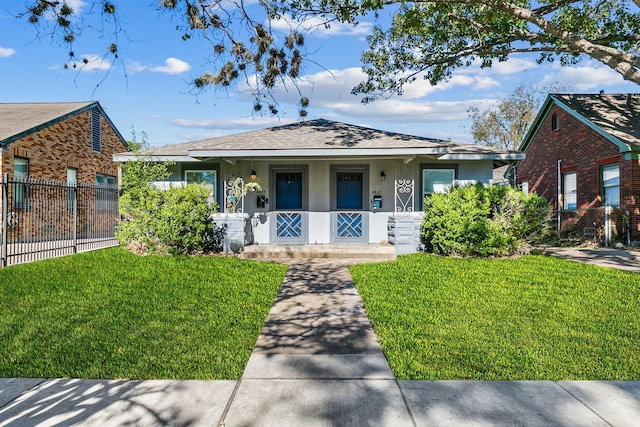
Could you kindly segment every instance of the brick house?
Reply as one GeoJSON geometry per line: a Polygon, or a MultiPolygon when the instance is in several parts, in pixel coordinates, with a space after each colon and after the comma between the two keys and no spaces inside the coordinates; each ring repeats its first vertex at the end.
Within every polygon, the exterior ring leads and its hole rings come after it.
{"type": "Polygon", "coordinates": [[[614,207],[611,217],[613,226],[613,237],[622,240],[640,241],[640,94],[550,94],[547,98],[520,146],[519,150],[526,152],[526,159],[510,166],[507,172],[509,179],[529,192],[534,192],[547,199],[557,213],[561,231],[586,239],[602,237],[604,220],[604,205],[614,207]]]}
{"type": "Polygon", "coordinates": [[[0,175],[5,174],[66,182],[71,181],[117,184],[117,168],[112,156],[126,148],[125,141],[98,102],[79,102],[75,103],[0,103],[0,175]]]}
{"type": "MultiPolygon", "coordinates": [[[[126,149],[125,141],[98,102],[75,102],[71,103],[0,103],[0,182],[6,177],[19,180],[3,187],[7,198],[5,202],[7,211],[4,215],[11,214],[19,225],[9,229],[7,233],[19,240],[61,238],[69,233],[73,205],[71,195],[74,190],[66,187],[69,182],[82,183],[76,191],[77,199],[78,236],[86,235],[91,227],[90,222],[113,211],[112,193],[117,192],[117,167],[113,160],[113,154],[126,149]],[[42,201],[53,198],[53,192],[58,204],[53,208],[42,201]],[[81,189],[85,194],[83,205],[79,202],[81,189]]],[[[112,228],[111,220],[104,230],[112,228]]]]}

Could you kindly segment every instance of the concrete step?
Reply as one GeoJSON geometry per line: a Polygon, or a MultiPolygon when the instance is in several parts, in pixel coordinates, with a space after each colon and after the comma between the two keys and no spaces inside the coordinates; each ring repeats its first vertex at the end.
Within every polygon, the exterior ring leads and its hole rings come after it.
{"type": "Polygon", "coordinates": [[[311,259],[350,259],[383,261],[396,259],[396,253],[394,245],[348,245],[249,245],[244,248],[241,257],[247,259],[273,259],[280,260],[311,259]]]}

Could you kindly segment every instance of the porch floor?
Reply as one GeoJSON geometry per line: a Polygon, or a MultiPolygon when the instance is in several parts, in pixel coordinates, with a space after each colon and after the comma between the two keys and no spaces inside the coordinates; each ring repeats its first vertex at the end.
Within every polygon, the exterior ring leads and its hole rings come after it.
{"type": "Polygon", "coordinates": [[[332,245],[328,244],[310,245],[246,245],[241,256],[246,259],[271,260],[337,259],[362,262],[371,261],[381,261],[396,260],[396,255],[395,245],[379,245],[375,244],[365,245],[332,245]]]}

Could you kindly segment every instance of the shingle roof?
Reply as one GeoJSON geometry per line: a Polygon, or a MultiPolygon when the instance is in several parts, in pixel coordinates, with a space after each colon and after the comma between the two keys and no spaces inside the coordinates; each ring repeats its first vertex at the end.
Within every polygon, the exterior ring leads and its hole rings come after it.
{"type": "Polygon", "coordinates": [[[21,134],[65,116],[78,110],[89,106],[95,102],[72,102],[68,103],[0,103],[0,142],[21,134]]]}
{"type": "Polygon", "coordinates": [[[640,94],[552,94],[550,96],[610,135],[627,144],[640,147],[640,94]]]}
{"type": "Polygon", "coordinates": [[[395,133],[322,119],[318,119],[231,135],[149,149],[143,154],[158,156],[187,156],[196,151],[243,151],[250,157],[253,151],[272,150],[275,157],[279,151],[294,150],[299,152],[338,149],[368,150],[403,149],[432,149],[454,154],[501,154],[518,153],[477,145],[456,143],[444,140],[395,133]]]}

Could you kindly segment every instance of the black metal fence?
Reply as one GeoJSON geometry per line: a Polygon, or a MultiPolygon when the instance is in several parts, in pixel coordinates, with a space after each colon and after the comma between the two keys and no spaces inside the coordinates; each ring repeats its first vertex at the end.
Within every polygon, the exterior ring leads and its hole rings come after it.
{"type": "Polygon", "coordinates": [[[92,183],[71,183],[34,179],[13,178],[5,174],[0,182],[0,267],[118,245],[114,235],[118,217],[118,189],[114,186],[99,185],[92,183]]]}

